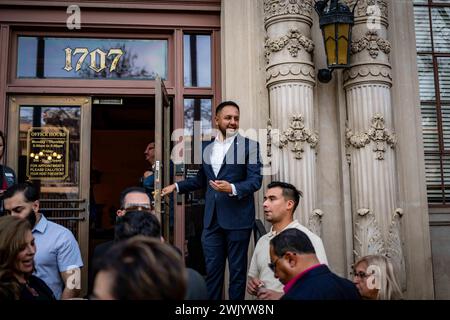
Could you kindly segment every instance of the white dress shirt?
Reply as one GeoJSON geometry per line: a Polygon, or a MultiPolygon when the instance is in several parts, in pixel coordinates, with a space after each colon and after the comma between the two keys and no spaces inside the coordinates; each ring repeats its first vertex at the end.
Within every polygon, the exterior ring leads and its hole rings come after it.
{"type": "MultiPolygon", "coordinates": [[[[212,168],[216,177],[217,177],[222,166],[225,157],[230,147],[233,143],[237,135],[237,132],[232,136],[229,137],[224,140],[220,132],[219,132],[214,140],[212,148],[210,160],[212,168]]],[[[232,189],[230,196],[236,196],[237,194],[234,184],[230,184],[232,189]]],[[[179,191],[178,183],[175,183],[177,192],[179,191]]]]}

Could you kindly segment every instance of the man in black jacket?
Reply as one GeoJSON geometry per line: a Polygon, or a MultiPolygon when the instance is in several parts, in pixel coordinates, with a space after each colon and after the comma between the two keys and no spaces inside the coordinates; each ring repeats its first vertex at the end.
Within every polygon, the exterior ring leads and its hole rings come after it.
{"type": "Polygon", "coordinates": [[[284,284],[284,296],[280,299],[285,300],[359,300],[360,296],[357,289],[353,283],[346,279],[342,278],[331,272],[327,266],[319,263],[313,246],[307,235],[298,229],[287,229],[272,239],[270,243],[270,256],[271,262],[269,266],[274,272],[275,276],[284,284]]]}

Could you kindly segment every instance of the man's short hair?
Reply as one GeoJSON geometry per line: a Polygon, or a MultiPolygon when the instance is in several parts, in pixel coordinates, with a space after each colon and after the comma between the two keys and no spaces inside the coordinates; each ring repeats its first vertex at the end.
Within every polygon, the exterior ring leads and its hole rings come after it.
{"type": "Polygon", "coordinates": [[[118,218],[117,223],[115,227],[115,240],[118,241],[128,239],[132,237],[137,235],[141,235],[159,239],[161,236],[161,227],[159,222],[156,216],[150,212],[142,211],[129,211],[125,215],[118,218]]]}
{"type": "Polygon", "coordinates": [[[289,200],[293,200],[294,202],[293,213],[296,209],[302,196],[302,193],[293,185],[289,183],[277,181],[274,181],[269,184],[268,184],[267,188],[269,189],[278,187],[282,189],[282,194],[285,199],[289,200]]]}
{"type": "Polygon", "coordinates": [[[40,195],[39,193],[39,189],[34,184],[30,182],[26,182],[26,183],[15,184],[9,187],[3,194],[2,198],[3,200],[8,199],[12,197],[17,193],[22,192],[27,202],[33,202],[37,200],[39,200],[40,195]]]}
{"type": "Polygon", "coordinates": [[[141,187],[128,187],[121,192],[120,197],[120,206],[123,210],[125,206],[125,197],[130,193],[141,193],[147,195],[149,198],[151,204],[151,199],[149,195],[147,194],[145,189],[141,187]]]}
{"type": "Polygon", "coordinates": [[[278,257],[282,257],[287,251],[295,252],[301,254],[315,254],[315,250],[308,236],[303,232],[295,228],[289,228],[279,234],[270,241],[270,245],[272,245],[274,252],[278,257]]]}
{"type": "Polygon", "coordinates": [[[224,107],[228,106],[232,106],[236,108],[237,108],[238,111],[240,111],[239,107],[237,103],[233,101],[224,101],[220,103],[216,108],[215,114],[217,115],[221,112],[224,107]]]}

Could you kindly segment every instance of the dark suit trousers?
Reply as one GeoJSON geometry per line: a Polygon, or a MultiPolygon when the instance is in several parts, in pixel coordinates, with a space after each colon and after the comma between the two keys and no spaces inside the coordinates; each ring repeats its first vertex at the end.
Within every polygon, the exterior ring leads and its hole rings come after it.
{"type": "Polygon", "coordinates": [[[209,299],[214,300],[218,300],[222,299],[224,277],[226,258],[228,258],[230,278],[229,291],[229,300],[243,300],[245,296],[247,269],[247,254],[250,237],[252,229],[232,230],[226,230],[221,228],[217,222],[216,212],[214,214],[213,220],[208,228],[204,228],[202,235],[202,243],[205,259],[207,275],[206,281],[209,299]]]}

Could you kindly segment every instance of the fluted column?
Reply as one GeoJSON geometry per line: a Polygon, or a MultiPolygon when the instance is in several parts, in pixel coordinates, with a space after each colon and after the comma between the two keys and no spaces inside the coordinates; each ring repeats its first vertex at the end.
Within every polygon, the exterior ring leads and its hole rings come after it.
{"type": "Polygon", "coordinates": [[[265,53],[267,65],[266,70],[267,74],[266,82],[269,93],[271,126],[273,130],[272,139],[272,164],[276,169],[275,179],[292,183],[303,192],[303,198],[295,214],[297,219],[307,225],[311,215],[321,216],[320,212],[316,210],[316,157],[315,150],[318,140],[318,136],[314,129],[313,90],[315,83],[315,72],[312,57],[314,46],[311,37],[312,15],[312,0],[265,0],[264,5],[266,37],[265,46],[265,53]]]}
{"type": "MultiPolygon", "coordinates": [[[[347,100],[347,127],[346,138],[350,159],[355,259],[368,254],[385,254],[393,260],[401,275],[405,275],[399,224],[404,211],[397,206],[397,179],[395,153],[396,142],[391,99],[392,76],[389,55],[391,47],[387,39],[388,16],[387,5],[384,0],[359,0],[355,12],[355,25],[353,29],[351,52],[351,68],[344,72],[344,84],[347,100]]],[[[352,9],[356,0],[348,0],[347,2],[352,9]]]]}

